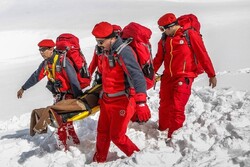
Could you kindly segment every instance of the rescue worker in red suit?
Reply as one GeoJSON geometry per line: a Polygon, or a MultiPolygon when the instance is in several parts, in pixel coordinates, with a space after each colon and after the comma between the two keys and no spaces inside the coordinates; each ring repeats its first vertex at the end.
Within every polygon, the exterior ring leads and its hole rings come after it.
{"type": "MultiPolygon", "coordinates": [[[[97,45],[96,46],[92,60],[90,63],[88,70],[89,70],[90,75],[91,77],[96,69],[95,76],[95,78],[93,84],[93,85],[97,84],[101,84],[101,74],[100,76],[101,70],[102,53],[102,49],[97,45]]],[[[122,30],[122,29],[119,25],[113,24],[112,26],[114,31],[116,34],[116,35],[120,36],[120,34],[122,30]]]]}
{"type": "Polygon", "coordinates": [[[46,76],[47,76],[48,80],[47,86],[46,86],[52,93],[55,98],[55,102],[59,101],[63,99],[67,99],[76,98],[82,95],[83,93],[81,89],[80,84],[77,78],[77,75],[72,63],[68,58],[66,58],[66,62],[65,69],[62,65],[63,58],[58,55],[54,50],[55,44],[52,39],[44,39],[38,43],[39,49],[41,55],[44,59],[37,69],[30,77],[21,88],[17,93],[17,98],[22,98],[23,92],[36,84],[42,79],[46,76]]]}
{"type": "Polygon", "coordinates": [[[195,64],[193,52],[204,70],[207,74],[209,78],[209,86],[216,87],[217,81],[212,63],[206,50],[202,39],[199,33],[192,29],[188,31],[190,37],[190,41],[192,45],[192,49],[188,45],[183,33],[184,33],[183,29],[177,22],[175,15],[171,13],[167,13],[161,17],[158,21],[159,28],[166,37],[165,39],[162,38],[158,43],[158,49],[155,57],[153,61],[155,71],[156,73],[164,61],[164,70],[161,79],[160,91],[159,95],[160,99],[159,114],[159,130],[163,131],[168,129],[168,137],[167,141],[170,141],[173,132],[182,127],[185,120],[185,107],[191,94],[191,87],[195,77],[199,74],[196,72],[197,65],[195,64]],[[164,47],[163,44],[163,39],[164,40],[164,47]]]}
{"type": "Polygon", "coordinates": [[[128,156],[130,156],[135,152],[140,150],[126,135],[126,131],[129,121],[136,111],[139,120],[142,122],[146,122],[152,116],[146,102],[146,82],[142,72],[137,62],[136,61],[134,53],[130,47],[123,44],[122,39],[114,33],[112,25],[107,22],[100,22],[93,27],[92,34],[95,36],[98,46],[102,48],[103,52],[102,57],[102,68],[101,72],[102,78],[102,84],[103,92],[100,99],[100,114],[97,127],[96,150],[92,161],[101,162],[105,162],[106,160],[111,141],[128,156]],[[122,50],[118,49],[124,46],[122,50]]]}

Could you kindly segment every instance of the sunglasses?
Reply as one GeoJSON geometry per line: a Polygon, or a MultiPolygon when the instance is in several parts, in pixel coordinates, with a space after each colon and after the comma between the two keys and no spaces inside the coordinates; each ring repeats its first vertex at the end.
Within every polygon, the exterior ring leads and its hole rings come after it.
{"type": "Polygon", "coordinates": [[[98,45],[102,45],[105,41],[107,39],[103,39],[101,40],[96,40],[96,41],[98,45]]]}
{"type": "Polygon", "coordinates": [[[163,26],[159,26],[160,31],[165,32],[166,30],[167,29],[168,29],[173,26],[176,25],[176,22],[173,22],[173,23],[163,26]]]}
{"type": "Polygon", "coordinates": [[[51,48],[48,47],[41,47],[43,48],[39,48],[40,53],[41,52],[44,52],[49,49],[51,48]]]}
{"type": "Polygon", "coordinates": [[[166,30],[167,29],[163,26],[159,26],[158,28],[159,28],[161,32],[165,32],[166,30]]]}

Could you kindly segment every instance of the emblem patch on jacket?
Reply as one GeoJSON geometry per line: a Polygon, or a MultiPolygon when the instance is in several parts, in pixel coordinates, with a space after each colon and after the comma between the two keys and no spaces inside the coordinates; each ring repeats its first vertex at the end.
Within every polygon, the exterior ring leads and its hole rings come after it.
{"type": "Polygon", "coordinates": [[[179,42],[180,44],[184,44],[184,40],[180,40],[179,42]]]}
{"type": "Polygon", "coordinates": [[[119,114],[120,112],[120,116],[124,117],[126,113],[126,111],[124,110],[120,110],[119,114]]]}

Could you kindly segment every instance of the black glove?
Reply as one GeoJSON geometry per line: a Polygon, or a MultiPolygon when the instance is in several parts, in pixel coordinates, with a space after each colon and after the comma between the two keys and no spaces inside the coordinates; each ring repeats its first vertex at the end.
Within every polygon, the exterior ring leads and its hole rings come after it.
{"type": "Polygon", "coordinates": [[[54,87],[54,83],[52,81],[48,81],[46,87],[52,94],[57,94],[57,93],[54,87]]]}
{"type": "Polygon", "coordinates": [[[96,45],[95,50],[96,50],[96,54],[99,55],[103,54],[103,48],[98,46],[99,45],[96,45]]]}
{"type": "Polygon", "coordinates": [[[102,76],[97,70],[95,73],[93,84],[92,86],[94,86],[98,84],[102,84],[102,76]]]}

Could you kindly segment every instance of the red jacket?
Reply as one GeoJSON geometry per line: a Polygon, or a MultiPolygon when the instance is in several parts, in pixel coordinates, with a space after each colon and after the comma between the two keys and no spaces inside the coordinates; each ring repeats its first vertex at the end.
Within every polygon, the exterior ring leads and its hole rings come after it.
{"type": "Polygon", "coordinates": [[[192,50],[189,46],[186,39],[183,34],[183,29],[179,28],[173,36],[168,36],[165,40],[165,45],[163,46],[162,38],[158,43],[158,50],[156,56],[153,61],[155,71],[157,72],[164,60],[164,70],[163,74],[170,77],[177,77],[181,76],[190,77],[197,77],[197,66],[195,62],[194,55],[195,53],[196,58],[203,68],[208,75],[209,78],[215,76],[215,72],[211,61],[205,47],[202,39],[199,33],[193,30],[192,29],[188,30],[192,50]],[[163,47],[165,47],[165,55],[164,51],[163,47]]]}
{"type": "Polygon", "coordinates": [[[113,67],[110,66],[110,62],[108,56],[119,56],[115,55],[116,50],[122,43],[120,36],[116,41],[112,46],[110,53],[104,54],[102,56],[102,61],[101,65],[103,69],[101,73],[102,77],[102,84],[103,92],[109,94],[114,94],[118,92],[124,91],[130,88],[132,86],[129,84],[129,80],[128,77],[131,78],[132,82],[134,88],[136,93],[146,93],[146,81],[137,61],[136,61],[134,53],[131,47],[127,46],[122,50],[119,54],[122,65],[120,65],[118,61],[114,61],[113,67]]]}
{"type": "Polygon", "coordinates": [[[63,92],[61,93],[67,92],[73,95],[75,98],[83,94],[82,93],[82,92],[79,81],[78,81],[76,72],[73,66],[73,65],[67,57],[65,63],[65,67],[62,67],[63,60],[58,55],[54,52],[52,57],[48,59],[43,61],[38,68],[30,77],[25,83],[22,87],[24,90],[28,89],[36,84],[46,76],[50,82],[51,80],[52,86],[57,88],[57,92],[53,92],[51,93],[56,93],[63,92]],[[59,84],[56,87],[55,84],[59,84]],[[58,60],[56,57],[58,56],[58,60]]]}
{"type": "Polygon", "coordinates": [[[100,55],[99,55],[95,52],[97,51],[95,51],[91,62],[88,69],[91,77],[92,75],[96,69],[97,67],[97,70],[100,74],[101,72],[101,67],[102,57],[104,56],[100,55]]]}

